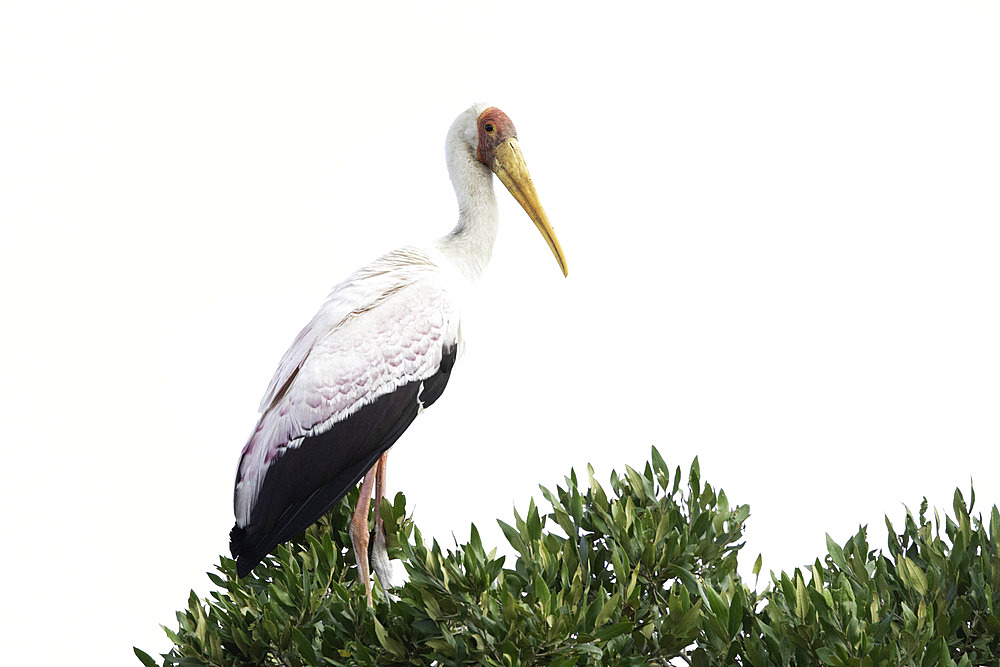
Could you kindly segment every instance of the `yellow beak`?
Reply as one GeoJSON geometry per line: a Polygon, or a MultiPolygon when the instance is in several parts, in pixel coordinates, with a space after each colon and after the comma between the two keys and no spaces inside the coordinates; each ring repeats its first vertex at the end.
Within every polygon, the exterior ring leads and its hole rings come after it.
{"type": "Polygon", "coordinates": [[[567,266],[558,240],[543,208],[540,203],[516,138],[508,138],[496,148],[491,166],[492,170],[533,221],[545,239],[556,259],[564,276],[568,276],[567,266]]]}

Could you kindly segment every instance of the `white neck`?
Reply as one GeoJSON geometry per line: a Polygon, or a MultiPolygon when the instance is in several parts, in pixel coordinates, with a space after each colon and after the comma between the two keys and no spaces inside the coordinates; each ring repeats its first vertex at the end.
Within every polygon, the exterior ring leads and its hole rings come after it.
{"type": "Polygon", "coordinates": [[[477,280],[490,260],[497,232],[499,211],[494,193],[492,172],[477,159],[473,150],[454,128],[449,134],[446,146],[448,169],[457,197],[459,208],[459,219],[454,229],[438,241],[438,249],[452,260],[466,278],[471,281],[477,280]]]}

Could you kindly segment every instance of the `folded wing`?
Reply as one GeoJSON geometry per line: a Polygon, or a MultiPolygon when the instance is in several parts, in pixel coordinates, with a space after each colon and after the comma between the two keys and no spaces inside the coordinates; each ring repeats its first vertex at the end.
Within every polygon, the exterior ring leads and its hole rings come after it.
{"type": "Polygon", "coordinates": [[[428,257],[399,250],[365,268],[337,287],[323,308],[297,338],[279,366],[262,403],[263,414],[244,449],[238,470],[234,498],[236,524],[231,533],[231,547],[243,577],[278,544],[298,535],[346,494],[408,427],[420,410],[434,402],[445,389],[457,353],[458,313],[445,278],[428,257]]]}

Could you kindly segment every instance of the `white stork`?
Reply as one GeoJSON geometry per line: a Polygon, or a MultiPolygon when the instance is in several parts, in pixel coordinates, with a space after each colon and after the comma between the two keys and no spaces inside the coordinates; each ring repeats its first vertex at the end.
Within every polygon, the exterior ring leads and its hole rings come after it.
{"type": "Polygon", "coordinates": [[[277,545],[301,534],[364,477],[350,530],[361,582],[372,605],[368,555],[368,511],[374,485],[376,496],[376,521],[372,560],[383,586],[389,585],[389,568],[379,507],[385,489],[386,453],[421,410],[435,402],[446,387],[459,347],[461,306],[466,294],[490,260],[499,218],[491,171],[495,174],[537,225],[566,276],[567,270],[561,248],[538,198],[523,159],[511,120],[499,109],[477,104],[458,116],[450,128],[446,143],[447,166],[459,204],[459,220],[451,232],[428,247],[402,247],[374,261],[337,285],[311,322],[299,333],[282,359],[260,403],[261,418],[243,449],[236,477],[234,500],[236,522],[229,538],[239,577],[245,576],[277,545]]]}

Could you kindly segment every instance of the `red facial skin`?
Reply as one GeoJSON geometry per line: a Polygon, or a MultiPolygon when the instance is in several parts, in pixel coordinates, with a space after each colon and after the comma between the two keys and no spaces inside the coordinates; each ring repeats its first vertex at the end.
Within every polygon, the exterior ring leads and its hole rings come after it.
{"type": "Polygon", "coordinates": [[[508,116],[496,107],[490,107],[481,113],[477,122],[479,140],[477,150],[477,157],[486,167],[491,167],[496,148],[507,139],[517,138],[516,129],[508,116]]]}

